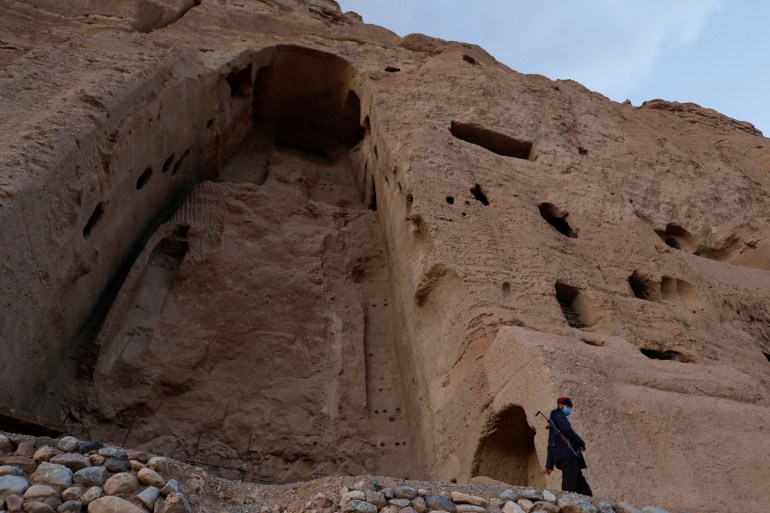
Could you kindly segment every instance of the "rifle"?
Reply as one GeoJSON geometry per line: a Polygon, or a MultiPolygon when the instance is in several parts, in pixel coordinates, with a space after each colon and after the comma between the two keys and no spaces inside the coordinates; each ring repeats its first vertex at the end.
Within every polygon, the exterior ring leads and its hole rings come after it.
{"type": "Polygon", "coordinates": [[[543,414],[538,410],[535,416],[540,415],[546,419],[550,427],[556,434],[565,444],[570,450],[578,459],[582,460],[582,453],[575,450],[570,442],[561,432],[556,426],[554,422],[548,417],[543,414]]]}

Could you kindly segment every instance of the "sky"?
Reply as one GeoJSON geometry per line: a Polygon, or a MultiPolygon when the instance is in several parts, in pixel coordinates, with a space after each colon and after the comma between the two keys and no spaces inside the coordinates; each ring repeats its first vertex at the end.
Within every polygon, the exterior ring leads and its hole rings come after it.
{"type": "Polygon", "coordinates": [[[439,38],[478,44],[498,60],[519,72],[541,74],[553,79],[572,79],[616,101],[630,100],[635,106],[654,98],[683,102],[693,102],[754,125],[770,137],[770,1],[764,0],[388,0],[337,0],[343,11],[354,11],[363,16],[365,22],[383,26],[402,36],[412,33],[420,33],[439,38]]]}

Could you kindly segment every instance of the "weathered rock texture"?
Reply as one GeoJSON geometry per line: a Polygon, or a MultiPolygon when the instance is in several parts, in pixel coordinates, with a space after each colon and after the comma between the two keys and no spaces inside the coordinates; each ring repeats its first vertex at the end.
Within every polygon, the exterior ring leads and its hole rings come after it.
{"type": "Polygon", "coordinates": [[[144,448],[232,472],[288,481],[336,473],[373,473],[463,481],[479,474],[513,484],[558,487],[558,477],[542,474],[547,432],[533,414],[564,394],[576,398],[575,425],[588,441],[589,479],[597,494],[700,511],[764,511],[770,442],[770,198],[770,142],[750,125],[690,104],[651,101],[639,108],[615,103],[574,83],[517,74],[476,47],[413,35],[402,38],[342,12],[330,1],[76,2],[0,2],[3,46],[0,62],[0,272],[1,404],[56,418],[91,437],[144,448]]]}

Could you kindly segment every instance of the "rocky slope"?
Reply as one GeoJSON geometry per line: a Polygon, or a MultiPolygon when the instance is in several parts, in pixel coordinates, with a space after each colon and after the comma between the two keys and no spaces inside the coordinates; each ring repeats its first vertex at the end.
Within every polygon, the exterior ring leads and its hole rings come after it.
{"type": "Polygon", "coordinates": [[[517,74],[475,46],[413,35],[401,38],[325,0],[94,2],[1,2],[0,105],[0,318],[2,405],[62,422],[68,432],[216,468],[223,477],[252,476],[282,481],[367,473],[463,483],[480,474],[512,485],[558,488],[557,477],[542,474],[547,433],[533,415],[566,394],[576,401],[575,427],[589,442],[590,481],[597,495],[694,511],[763,511],[770,444],[770,199],[770,142],[750,125],[694,105],[654,100],[639,107],[614,103],[574,82],[517,74]]]}

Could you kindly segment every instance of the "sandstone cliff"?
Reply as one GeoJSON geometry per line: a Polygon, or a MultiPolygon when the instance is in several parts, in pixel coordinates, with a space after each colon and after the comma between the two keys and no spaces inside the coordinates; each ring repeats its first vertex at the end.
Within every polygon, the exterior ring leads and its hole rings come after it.
{"type": "Polygon", "coordinates": [[[72,432],[278,480],[367,473],[463,482],[478,474],[513,484],[558,488],[557,478],[542,474],[547,433],[533,415],[566,394],[576,399],[575,426],[589,442],[589,478],[597,494],[700,511],[763,511],[770,445],[770,142],[750,125],[694,105],[655,100],[638,107],[615,103],[574,83],[515,73],[475,46],[412,35],[402,38],[326,1],[270,0],[0,2],[3,46],[0,52],[0,338],[2,344],[0,404],[63,421],[72,432]]]}

